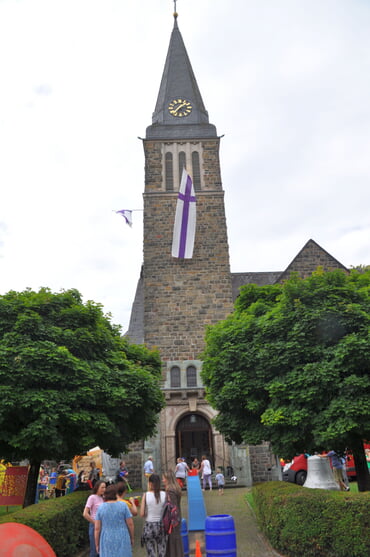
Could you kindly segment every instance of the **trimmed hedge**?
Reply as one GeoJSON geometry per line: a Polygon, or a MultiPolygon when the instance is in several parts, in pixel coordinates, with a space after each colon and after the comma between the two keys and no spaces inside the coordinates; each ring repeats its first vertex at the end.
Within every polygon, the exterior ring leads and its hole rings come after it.
{"type": "Polygon", "coordinates": [[[84,519],[82,515],[87,498],[90,492],[75,492],[63,497],[46,500],[9,514],[1,516],[0,523],[15,522],[27,525],[37,531],[50,545],[58,557],[72,557],[89,545],[88,532],[88,522],[84,519]]]}
{"type": "Polygon", "coordinates": [[[306,488],[285,482],[268,482],[255,485],[252,489],[257,519],[259,526],[275,549],[288,557],[363,557],[370,554],[370,492],[355,493],[306,488]]]}

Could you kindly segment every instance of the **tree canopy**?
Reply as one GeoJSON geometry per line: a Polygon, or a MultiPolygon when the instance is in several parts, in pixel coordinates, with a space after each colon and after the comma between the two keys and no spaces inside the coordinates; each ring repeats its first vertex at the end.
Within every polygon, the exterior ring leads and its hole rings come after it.
{"type": "Polygon", "coordinates": [[[159,413],[164,403],[159,381],[161,366],[159,354],[142,346],[131,345],[120,333],[120,327],[111,324],[109,316],[104,315],[100,305],[91,301],[83,303],[80,293],[74,289],[53,294],[47,287],[38,291],[10,292],[0,297],[0,456],[12,460],[28,459],[38,463],[45,459],[68,459],[97,445],[114,455],[124,451],[130,443],[148,437],[154,433],[159,413]]]}
{"type": "Polygon", "coordinates": [[[359,272],[354,270],[348,275],[342,271],[323,272],[320,268],[305,280],[293,275],[285,284],[261,287],[250,285],[243,287],[237,300],[234,313],[225,320],[209,328],[207,332],[202,376],[207,389],[207,399],[219,412],[214,424],[230,440],[255,444],[270,440],[274,452],[284,457],[291,457],[300,452],[352,448],[357,466],[367,472],[366,462],[359,452],[363,453],[362,440],[370,438],[370,271],[359,272]]]}

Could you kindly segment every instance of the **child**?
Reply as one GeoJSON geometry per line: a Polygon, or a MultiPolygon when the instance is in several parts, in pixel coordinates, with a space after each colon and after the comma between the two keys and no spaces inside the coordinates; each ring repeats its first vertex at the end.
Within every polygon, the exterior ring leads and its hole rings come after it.
{"type": "Polygon", "coordinates": [[[119,483],[123,481],[126,483],[129,494],[132,490],[131,487],[128,481],[128,469],[127,469],[125,461],[121,461],[119,470],[117,471],[116,478],[116,483],[119,483]]]}
{"type": "Polygon", "coordinates": [[[218,468],[218,472],[215,477],[216,480],[218,485],[218,489],[219,495],[223,495],[225,482],[224,476],[220,467],[218,468]]]}
{"type": "Polygon", "coordinates": [[[132,497],[125,499],[125,495],[127,490],[127,486],[125,481],[121,481],[120,482],[116,484],[117,488],[117,499],[126,503],[130,511],[133,516],[137,516],[138,512],[137,505],[136,507],[135,499],[132,497]]]}
{"type": "Polygon", "coordinates": [[[65,470],[62,470],[58,476],[57,479],[55,487],[55,496],[58,497],[65,496],[66,492],[67,474],[65,470]]]}

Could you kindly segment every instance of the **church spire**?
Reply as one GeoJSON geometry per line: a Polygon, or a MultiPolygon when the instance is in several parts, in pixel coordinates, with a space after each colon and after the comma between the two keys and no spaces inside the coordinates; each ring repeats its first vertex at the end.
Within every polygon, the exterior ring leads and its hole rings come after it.
{"type": "Polygon", "coordinates": [[[177,22],[176,2],[175,1],[174,23],[156,104],[152,119],[152,125],[147,128],[146,139],[177,139],[217,137],[216,127],[209,123],[208,113],[205,108],[201,95],[177,22]]]}

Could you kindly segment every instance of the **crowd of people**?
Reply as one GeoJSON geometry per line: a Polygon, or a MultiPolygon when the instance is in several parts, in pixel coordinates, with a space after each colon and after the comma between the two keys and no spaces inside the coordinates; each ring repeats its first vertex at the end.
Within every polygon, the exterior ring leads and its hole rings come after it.
{"type": "Polygon", "coordinates": [[[77,488],[77,474],[72,468],[67,465],[60,464],[58,467],[53,467],[49,468],[44,465],[40,466],[38,481],[38,485],[36,497],[36,503],[40,499],[47,499],[53,497],[59,497],[72,492],[77,488]]]}
{"type": "MultiPolygon", "coordinates": [[[[209,490],[212,491],[212,468],[209,460],[204,454],[200,463],[197,458],[194,458],[191,467],[191,471],[184,458],[178,458],[177,461],[175,472],[176,479],[182,489],[185,484],[186,476],[190,474],[193,475],[196,470],[202,481],[202,488],[204,492],[208,486],[209,490]]],[[[225,478],[220,466],[214,479],[216,480],[219,494],[222,495],[223,493],[225,482],[225,478]]]]}
{"type": "MultiPolygon", "coordinates": [[[[54,468],[49,472],[42,467],[40,471],[39,483],[54,491],[56,497],[64,495],[69,491],[73,491],[77,485],[86,484],[92,492],[87,499],[83,514],[89,525],[90,557],[131,557],[134,540],[134,523],[133,518],[139,514],[144,519],[141,537],[141,545],[146,548],[147,557],[184,557],[181,529],[181,496],[188,475],[200,475],[203,492],[208,488],[212,491],[212,467],[209,459],[204,454],[200,462],[194,457],[190,467],[184,458],[178,458],[174,470],[168,470],[161,476],[155,473],[152,455],[148,457],[143,468],[144,475],[147,480],[147,490],[142,494],[140,506],[137,499],[126,496],[132,491],[128,479],[129,473],[124,460],[117,471],[114,484],[108,484],[102,479],[94,461],[91,461],[89,474],[76,478],[76,473],[67,467],[54,468]],[[178,511],[178,519],[170,534],[164,530],[162,518],[164,508],[168,501],[178,511]]],[[[334,450],[325,455],[331,458],[335,477],[343,491],[349,489],[342,474],[343,463],[334,450]]],[[[223,495],[226,480],[220,466],[215,476],[219,495],[223,495]]]]}
{"type": "MultiPolygon", "coordinates": [[[[204,491],[208,485],[212,489],[211,476],[212,472],[210,460],[204,455],[200,463],[195,457],[189,468],[184,458],[178,458],[174,470],[167,470],[161,476],[154,471],[153,456],[149,456],[143,465],[143,474],[147,481],[147,489],[142,495],[140,505],[137,498],[127,496],[131,490],[128,478],[129,474],[125,461],[121,461],[120,466],[117,471],[114,485],[109,485],[99,478],[95,483],[86,503],[83,516],[89,523],[90,557],[131,557],[134,540],[134,523],[133,518],[139,514],[143,519],[143,526],[141,534],[141,546],[146,548],[147,557],[184,557],[184,553],[181,532],[181,501],[182,491],[186,484],[186,476],[191,475],[200,475],[204,491]],[[177,520],[170,532],[166,532],[163,521],[164,507],[169,504],[176,509],[177,520]]],[[[223,494],[225,480],[220,468],[216,477],[219,494],[223,494]]]]}
{"type": "Polygon", "coordinates": [[[141,545],[146,548],[147,557],[184,557],[181,533],[181,489],[173,470],[166,471],[161,477],[154,472],[152,457],[144,464],[144,474],[147,479],[147,490],[143,493],[139,507],[134,497],[127,497],[127,493],[130,489],[128,481],[128,471],[123,460],[116,475],[116,483],[108,485],[101,479],[97,480],[86,502],[83,514],[89,525],[90,557],[131,557],[134,540],[134,523],[133,518],[139,514],[144,519],[141,537],[141,545]],[[168,501],[177,508],[178,521],[169,534],[163,529],[162,516],[165,505],[168,501]],[[161,490],[161,480],[165,488],[161,490]],[[153,470],[150,474],[146,470],[153,470]]]}
{"type": "Polygon", "coordinates": [[[77,489],[82,490],[89,490],[93,489],[96,483],[100,478],[100,472],[95,463],[92,459],[89,465],[89,471],[82,469],[77,476],[77,473],[70,464],[60,463],[56,466],[49,466],[43,463],[40,467],[38,481],[38,485],[35,503],[42,499],[47,499],[55,497],[61,497],[73,492],[77,489]]]}
{"type": "MultiPolygon", "coordinates": [[[[144,463],[143,472],[147,482],[147,490],[143,493],[140,504],[138,498],[130,497],[131,487],[129,483],[129,474],[125,461],[121,461],[113,483],[101,479],[99,470],[93,460],[89,464],[89,470],[81,470],[79,474],[68,465],[62,463],[58,466],[49,469],[45,466],[41,466],[40,471],[38,497],[42,498],[41,493],[50,497],[61,497],[77,489],[90,489],[82,516],[87,520],[90,546],[90,557],[131,557],[134,540],[134,517],[139,514],[144,519],[141,535],[141,545],[146,548],[147,557],[184,557],[181,533],[181,495],[188,475],[200,475],[204,491],[208,485],[212,490],[210,461],[204,455],[200,463],[196,457],[189,467],[184,458],[178,458],[174,469],[167,471],[161,475],[155,473],[152,455],[144,463]],[[177,520],[170,532],[165,531],[162,518],[165,506],[169,504],[176,508],[177,520]]],[[[223,491],[224,478],[220,470],[216,477],[220,495],[223,491]]]]}

